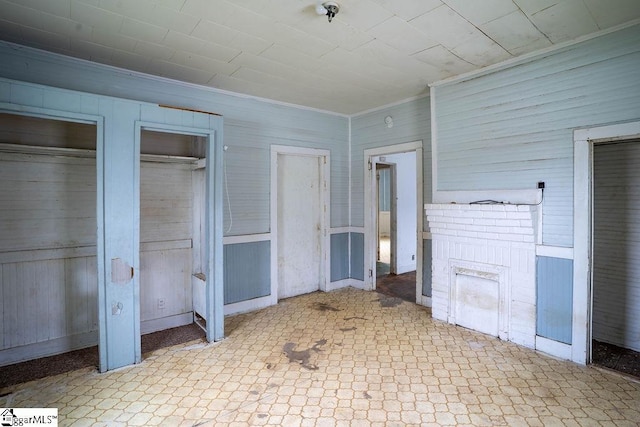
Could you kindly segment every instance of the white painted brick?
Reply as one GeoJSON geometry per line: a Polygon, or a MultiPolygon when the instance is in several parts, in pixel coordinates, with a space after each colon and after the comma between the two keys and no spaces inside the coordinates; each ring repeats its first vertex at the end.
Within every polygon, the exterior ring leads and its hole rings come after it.
{"type": "Polygon", "coordinates": [[[482,215],[483,218],[495,218],[500,219],[507,218],[507,214],[504,212],[500,212],[491,211],[487,212],[483,212],[482,215]]]}
{"type": "Polygon", "coordinates": [[[461,230],[462,231],[457,231],[457,233],[456,234],[461,237],[470,237],[474,238],[477,237],[477,232],[461,230]]]}
{"type": "Polygon", "coordinates": [[[518,207],[515,205],[504,205],[505,207],[505,211],[508,212],[514,212],[518,210],[518,207]]]}
{"type": "Polygon", "coordinates": [[[495,226],[496,224],[496,220],[494,219],[489,219],[482,217],[478,218],[476,218],[472,221],[474,225],[483,226],[495,226]]]}

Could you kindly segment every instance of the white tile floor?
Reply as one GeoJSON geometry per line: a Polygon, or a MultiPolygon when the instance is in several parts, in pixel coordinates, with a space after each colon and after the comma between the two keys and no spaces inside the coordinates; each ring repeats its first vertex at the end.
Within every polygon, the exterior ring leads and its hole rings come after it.
{"type": "Polygon", "coordinates": [[[148,353],[141,364],[102,374],[86,369],[1,390],[0,407],[58,407],[62,426],[107,425],[216,426],[220,425],[359,426],[452,425],[614,426],[636,426],[640,420],[640,384],[620,375],[552,358],[522,347],[458,327],[432,320],[428,309],[370,292],[347,289],[329,293],[316,293],[282,301],[279,305],[255,312],[226,319],[227,340],[214,344],[194,342],[148,353]]]}

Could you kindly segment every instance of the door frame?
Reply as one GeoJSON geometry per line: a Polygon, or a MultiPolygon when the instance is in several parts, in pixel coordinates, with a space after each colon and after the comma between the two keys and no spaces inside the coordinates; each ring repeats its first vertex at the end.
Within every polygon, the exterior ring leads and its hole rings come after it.
{"type": "MultiPolygon", "coordinates": [[[[197,136],[207,138],[205,151],[206,155],[205,189],[205,264],[203,268],[206,279],[205,286],[206,310],[206,338],[208,342],[217,341],[224,339],[224,318],[222,220],[222,141],[217,130],[173,125],[142,121],[135,121],[135,134],[134,161],[135,165],[134,184],[134,207],[136,228],[133,245],[134,257],[134,270],[140,272],[140,198],[141,134],[142,130],[197,136]]],[[[136,302],[135,309],[136,325],[135,329],[136,363],[141,360],[140,325],[140,274],[133,276],[136,302]]]]}
{"type": "Polygon", "coordinates": [[[319,291],[330,291],[330,236],[329,230],[330,198],[329,194],[330,188],[330,150],[271,144],[271,153],[270,170],[270,234],[271,242],[270,246],[271,256],[271,289],[270,300],[271,304],[277,304],[278,300],[278,220],[278,155],[290,155],[316,157],[320,161],[320,180],[321,186],[320,190],[321,220],[321,262],[319,291]]]}
{"type": "Polygon", "coordinates": [[[574,130],[574,206],[573,215],[574,237],[573,288],[572,339],[571,352],[571,361],[583,364],[591,363],[593,277],[592,259],[593,251],[593,145],[599,143],[640,138],[640,121],[574,130]]]}
{"type": "Polygon", "coordinates": [[[364,150],[364,273],[365,290],[376,290],[376,266],[377,252],[376,245],[377,239],[375,235],[377,226],[377,207],[374,202],[377,201],[375,168],[371,167],[373,157],[411,152],[416,152],[416,216],[417,220],[416,247],[416,304],[428,306],[431,299],[422,295],[423,263],[423,174],[423,153],[422,140],[412,142],[403,143],[364,150]]]}
{"type": "MultiPolygon", "coordinates": [[[[390,257],[389,266],[390,274],[396,274],[397,270],[397,214],[396,185],[397,181],[396,172],[396,164],[388,162],[375,162],[376,169],[375,180],[376,204],[377,208],[376,215],[376,250],[378,253],[380,244],[379,221],[379,193],[380,189],[379,180],[377,179],[378,165],[382,165],[386,167],[379,169],[389,169],[389,184],[390,182],[389,191],[390,202],[389,205],[389,229],[390,251],[390,257]]],[[[376,271],[377,273],[377,264],[376,271]]]]}

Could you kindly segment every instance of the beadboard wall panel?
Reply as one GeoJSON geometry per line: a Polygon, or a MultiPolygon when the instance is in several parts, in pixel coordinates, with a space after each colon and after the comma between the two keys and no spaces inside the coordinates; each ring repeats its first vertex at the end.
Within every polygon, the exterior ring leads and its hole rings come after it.
{"type": "Polygon", "coordinates": [[[592,329],[594,339],[640,352],[640,143],[640,139],[635,141],[613,144],[595,144],[593,154],[593,231],[593,298],[592,329]]]}
{"type": "Polygon", "coordinates": [[[270,272],[271,264],[271,246],[269,241],[252,242],[224,245],[224,304],[230,304],[253,299],[269,295],[271,290],[270,272]]]}
{"type": "Polygon", "coordinates": [[[543,217],[543,244],[570,247],[573,243],[573,129],[640,118],[640,86],[637,81],[640,64],[640,24],[554,51],[530,61],[463,81],[453,81],[434,86],[432,93],[435,104],[438,190],[490,190],[535,188],[537,182],[545,181],[543,217]]]}
{"type": "MultiPolygon", "coordinates": [[[[140,314],[142,322],[189,313],[193,311],[191,278],[193,262],[193,214],[194,196],[192,175],[193,166],[191,162],[183,163],[170,163],[147,161],[142,161],[140,167],[140,314]]],[[[153,133],[143,133],[147,138],[148,143],[152,143],[157,135],[153,133]]]]}
{"type": "MultiPolygon", "coordinates": [[[[44,153],[38,148],[3,145],[3,149],[10,149],[15,152],[0,152],[0,337],[0,354],[9,363],[57,353],[59,348],[40,344],[56,341],[65,342],[67,351],[85,346],[87,339],[82,337],[91,336],[88,345],[96,344],[95,336],[98,329],[98,287],[96,249],[96,163],[94,157],[84,157],[87,152],[74,150],[44,153]],[[21,154],[20,149],[30,150],[21,154]]],[[[47,140],[36,141],[42,146],[60,147],[59,140],[53,136],[47,140]]],[[[44,129],[60,129],[55,122],[44,129]]],[[[16,142],[15,134],[7,142],[16,142]]],[[[92,146],[90,139],[83,147],[92,146]]],[[[92,142],[95,147],[95,128],[92,142]]],[[[73,128],[71,124],[62,126],[73,128]]]]}

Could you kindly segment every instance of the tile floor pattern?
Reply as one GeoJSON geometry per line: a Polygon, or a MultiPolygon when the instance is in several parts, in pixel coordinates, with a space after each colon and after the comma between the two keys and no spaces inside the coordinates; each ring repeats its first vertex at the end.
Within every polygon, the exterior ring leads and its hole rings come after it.
{"type": "Polygon", "coordinates": [[[58,407],[62,426],[105,425],[175,426],[262,425],[313,426],[496,425],[581,426],[636,425],[640,419],[640,384],[618,374],[555,359],[491,337],[430,319],[430,310],[373,292],[346,289],[330,293],[316,293],[285,300],[276,306],[252,313],[226,319],[227,340],[212,345],[196,341],[147,353],[143,363],[103,374],[86,369],[1,390],[0,407],[58,407]]]}

